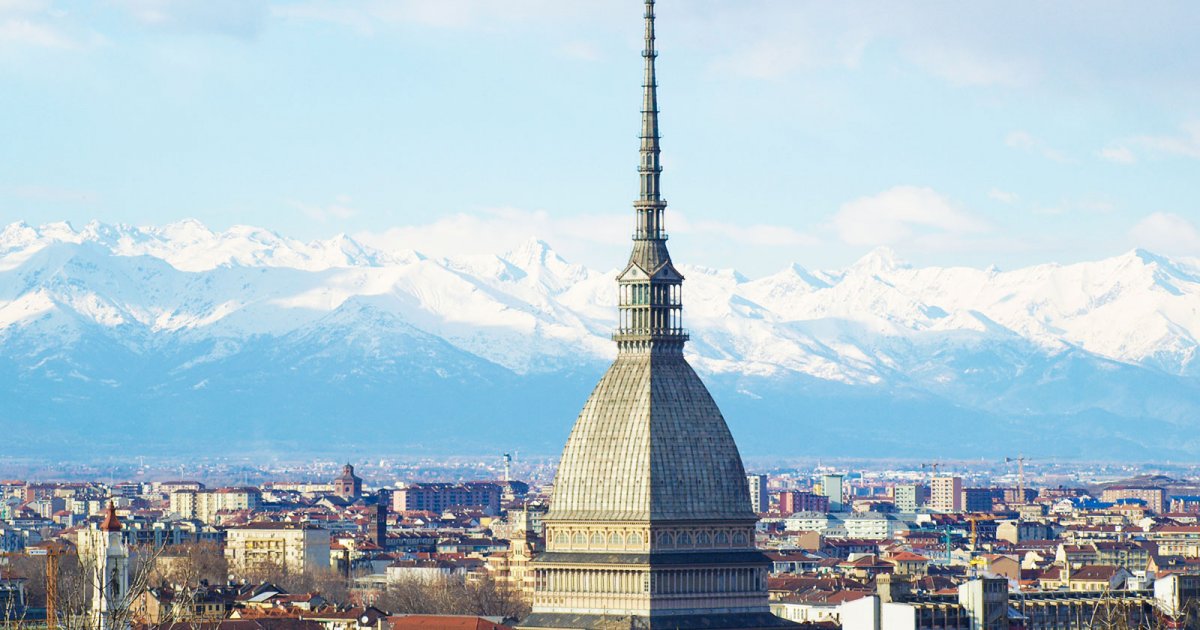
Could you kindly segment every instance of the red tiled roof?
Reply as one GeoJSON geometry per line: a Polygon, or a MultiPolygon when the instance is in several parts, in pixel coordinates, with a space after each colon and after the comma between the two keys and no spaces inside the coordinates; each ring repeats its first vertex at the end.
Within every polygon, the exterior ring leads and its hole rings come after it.
{"type": "Polygon", "coordinates": [[[388,623],[392,630],[428,629],[449,630],[511,630],[511,627],[494,623],[480,617],[470,616],[430,615],[404,615],[388,617],[388,623]]]}

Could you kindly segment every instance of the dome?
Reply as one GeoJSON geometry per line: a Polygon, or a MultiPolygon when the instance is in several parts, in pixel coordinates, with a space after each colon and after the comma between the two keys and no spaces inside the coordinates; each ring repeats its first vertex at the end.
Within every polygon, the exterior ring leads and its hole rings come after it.
{"type": "Polygon", "coordinates": [[[548,519],[597,521],[754,520],[744,470],[737,447],[714,400],[681,353],[673,352],[621,353],[593,391],[580,414],[565,447],[556,477],[548,519]]]}

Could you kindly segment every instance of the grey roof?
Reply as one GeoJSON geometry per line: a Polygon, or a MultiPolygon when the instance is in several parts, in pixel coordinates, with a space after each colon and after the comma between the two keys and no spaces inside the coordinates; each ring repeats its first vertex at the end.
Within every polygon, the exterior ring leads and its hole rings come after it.
{"type": "Polygon", "coordinates": [[[586,402],[565,447],[555,481],[553,498],[547,519],[602,521],[627,520],[754,520],[744,470],[737,447],[715,402],[680,352],[621,352],[586,402]]]}

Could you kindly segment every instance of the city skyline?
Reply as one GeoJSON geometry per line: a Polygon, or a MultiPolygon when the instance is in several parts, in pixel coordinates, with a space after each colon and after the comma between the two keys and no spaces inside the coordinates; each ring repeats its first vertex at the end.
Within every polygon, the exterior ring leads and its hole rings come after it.
{"type": "MultiPolygon", "coordinates": [[[[374,3],[162,2],[143,0],[80,8],[30,0],[0,6],[0,79],[6,148],[0,150],[0,222],[99,221],[160,225],[193,216],[217,229],[253,223],[305,240],[346,232],[388,249],[423,245],[429,255],[446,254],[451,242],[495,252],[535,235],[551,242],[569,259],[595,266],[619,253],[636,127],[618,115],[638,93],[629,77],[638,36],[607,2],[518,2],[502,13],[479,1],[374,3]]],[[[662,87],[673,223],[679,255],[760,276],[794,261],[816,269],[843,266],[880,244],[919,264],[1011,267],[1107,257],[1138,246],[1177,257],[1200,251],[1197,211],[1187,192],[1197,166],[1195,59],[1195,13],[1179,2],[1143,10],[1063,4],[1017,12],[998,2],[941,10],[866,4],[855,8],[772,2],[667,2],[681,17],[666,29],[679,46],[660,61],[673,77],[662,87]],[[736,226],[728,217],[752,205],[756,220],[736,226]]]]}

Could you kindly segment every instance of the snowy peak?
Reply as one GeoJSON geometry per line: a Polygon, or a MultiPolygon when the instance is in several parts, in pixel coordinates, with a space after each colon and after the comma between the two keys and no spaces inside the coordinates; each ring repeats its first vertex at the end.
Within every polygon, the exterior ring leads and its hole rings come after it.
{"type": "Polygon", "coordinates": [[[117,256],[148,256],[160,259],[183,271],[202,272],[225,266],[280,267],[310,271],[320,271],[337,268],[405,264],[423,259],[416,251],[388,254],[372,249],[343,234],[328,240],[304,242],[284,237],[275,232],[254,226],[236,225],[223,232],[213,232],[199,221],[188,219],[158,227],[140,227],[92,222],[77,232],[69,223],[52,223],[34,228],[22,223],[14,223],[0,231],[0,261],[9,256],[26,256],[33,251],[54,243],[95,243],[117,256]]]}
{"type": "MultiPolygon", "coordinates": [[[[383,252],[344,234],[305,243],[262,228],[241,225],[217,232],[192,219],[155,228],[92,222],[78,230],[65,222],[38,226],[16,223],[0,228],[0,330],[49,311],[69,313],[118,336],[142,326],[141,337],[185,333],[193,337],[242,338],[253,335],[283,335],[360,299],[462,350],[520,371],[588,357],[603,361],[614,351],[608,337],[616,318],[614,277],[566,261],[547,243],[534,237],[504,253],[463,255],[433,261],[415,252],[383,252]]],[[[1011,344],[1016,340],[1051,353],[1070,346],[1109,360],[1180,374],[1200,373],[1192,358],[1200,339],[1200,272],[1195,261],[1170,259],[1140,249],[1097,262],[1038,266],[1004,272],[966,268],[914,267],[880,247],[845,269],[813,272],[797,264],[753,280],[731,269],[686,266],[685,315],[693,334],[692,356],[711,370],[747,373],[797,373],[846,382],[883,382],[908,362],[922,360],[910,346],[953,336],[1011,344]]]]}
{"type": "Polygon", "coordinates": [[[909,263],[900,259],[894,250],[885,246],[881,246],[872,250],[849,267],[847,271],[869,274],[887,273],[898,270],[912,268],[909,263]]]}

